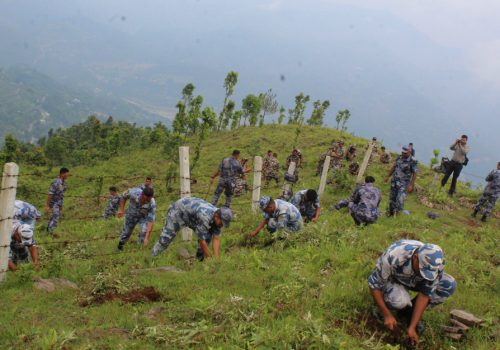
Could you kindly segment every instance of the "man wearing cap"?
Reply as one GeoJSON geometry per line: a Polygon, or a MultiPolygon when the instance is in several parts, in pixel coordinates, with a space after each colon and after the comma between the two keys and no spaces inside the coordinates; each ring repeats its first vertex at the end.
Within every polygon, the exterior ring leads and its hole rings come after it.
{"type": "Polygon", "coordinates": [[[16,264],[23,262],[28,262],[30,256],[36,270],[38,267],[38,250],[35,244],[33,230],[29,224],[15,223],[13,227],[11,235],[10,249],[9,256],[8,267],[12,272],[17,270],[16,264]]]}
{"type": "Polygon", "coordinates": [[[268,150],[266,154],[263,158],[262,173],[262,178],[265,178],[267,175],[271,165],[270,162],[270,161],[272,158],[273,152],[272,150],[268,150]]]}
{"type": "Polygon", "coordinates": [[[458,139],[450,146],[450,150],[454,151],[451,161],[449,161],[444,177],[442,178],[441,185],[443,188],[451,175],[453,173],[451,185],[448,192],[449,196],[453,196],[456,190],[456,183],[458,178],[467,159],[467,155],[469,151],[469,149],[467,145],[468,139],[467,135],[463,135],[458,139]]]}
{"type": "MultiPolygon", "coordinates": [[[[369,158],[368,164],[370,164],[373,162],[374,156],[377,152],[378,154],[378,148],[377,139],[378,138],[374,137],[372,139],[373,146],[372,151],[369,158]]],[[[368,143],[366,147],[366,150],[368,150],[370,145],[370,143],[368,143]]]]}
{"type": "Polygon", "coordinates": [[[270,157],[268,158],[267,163],[268,161],[267,169],[264,175],[265,185],[266,186],[268,186],[271,180],[275,180],[277,186],[281,178],[279,178],[280,166],[279,162],[277,158],[277,153],[272,153],[270,157]]]}
{"type": "Polygon", "coordinates": [[[302,156],[300,152],[297,148],[294,148],[291,155],[288,156],[286,160],[286,165],[285,173],[287,172],[291,163],[294,162],[295,164],[295,170],[293,175],[298,176],[299,169],[302,165],[302,156]]]}
{"type": "Polygon", "coordinates": [[[481,221],[485,222],[495,206],[497,200],[500,196],[500,162],[498,162],[496,168],[490,172],[486,178],[487,184],[484,189],[483,193],[480,198],[476,205],[472,214],[472,217],[476,217],[477,213],[482,210],[482,216],[481,221]]]}
{"type": "Polygon", "coordinates": [[[145,179],[144,183],[140,184],[138,187],[142,189],[142,190],[146,188],[146,187],[150,187],[153,188],[153,186],[152,177],[148,176],[145,179]]]}
{"type": "Polygon", "coordinates": [[[339,170],[342,166],[342,161],[345,155],[344,145],[344,141],[343,140],[339,140],[339,141],[332,145],[332,148],[330,154],[329,154],[331,158],[330,169],[339,170]]]}
{"type": "Polygon", "coordinates": [[[19,200],[15,200],[14,208],[13,225],[18,223],[23,224],[28,224],[32,229],[34,231],[36,221],[40,219],[42,215],[37,209],[36,207],[29,203],[19,200]]]}
{"type": "Polygon", "coordinates": [[[376,222],[379,215],[379,209],[378,209],[381,199],[381,195],[380,190],[373,185],[375,179],[371,176],[366,176],[365,182],[360,184],[354,191],[350,199],[348,200],[341,200],[333,207],[338,210],[344,207],[348,207],[351,215],[354,221],[358,226],[362,224],[368,225],[376,222]]]}
{"type": "Polygon", "coordinates": [[[381,163],[384,164],[388,164],[391,162],[392,158],[390,153],[386,151],[386,150],[385,146],[382,146],[381,149],[380,157],[379,158],[381,163]]]}
{"type": "Polygon", "coordinates": [[[154,190],[150,187],[146,187],[142,190],[141,188],[133,188],[124,192],[120,200],[120,208],[117,214],[118,218],[124,217],[124,210],[126,201],[130,200],[121,234],[119,240],[118,249],[121,250],[130,237],[136,225],[140,224],[140,231],[137,243],[146,247],[148,243],[150,234],[155,221],[156,205],[154,197],[154,190]]]}
{"type": "Polygon", "coordinates": [[[392,244],[379,258],[375,269],[369,277],[368,282],[373,298],[384,319],[384,325],[390,330],[394,330],[398,322],[391,311],[397,311],[397,315],[407,323],[407,333],[412,343],[416,344],[419,339],[416,328],[423,328],[419,323],[427,306],[432,307],[442,303],[453,294],[456,288],[456,282],[454,278],[444,272],[444,257],[442,249],[438,246],[433,244],[427,244],[414,240],[399,240],[392,244]],[[418,292],[417,296],[411,301],[409,290],[418,292]]]}
{"type": "Polygon", "coordinates": [[[121,198],[116,187],[115,186],[111,186],[110,188],[109,186],[109,192],[108,203],[105,209],[103,216],[104,220],[115,216],[120,206],[120,202],[121,198]]]}
{"type": "Polygon", "coordinates": [[[214,256],[218,258],[219,254],[221,227],[229,227],[233,215],[231,209],[223,206],[219,209],[210,203],[201,199],[193,197],[186,197],[176,201],[168,208],[165,223],[158,241],[154,246],[152,250],[152,255],[157,256],[168,247],[175,237],[178,232],[183,228],[190,228],[196,232],[198,239],[198,245],[197,258],[200,260],[210,257],[209,244],[212,242],[214,256]]]}
{"type": "Polygon", "coordinates": [[[293,232],[299,231],[303,226],[303,221],[299,210],[292,204],[283,200],[277,199],[273,199],[268,196],[262,196],[259,201],[259,207],[264,213],[264,219],[253,232],[250,233],[250,237],[255,237],[267,224],[268,231],[271,233],[281,230],[285,230],[293,232]]]}
{"type": "Polygon", "coordinates": [[[245,171],[238,160],[240,154],[240,150],[234,150],[231,157],[224,158],[220,164],[218,170],[212,175],[210,179],[210,183],[212,183],[216,177],[220,175],[220,179],[212,199],[212,205],[216,206],[219,199],[224,190],[225,196],[225,206],[230,208],[231,200],[233,195],[236,182],[236,177],[247,173],[252,170],[248,167],[245,171]]]}
{"type": "Polygon", "coordinates": [[[65,181],[70,175],[69,169],[62,167],[59,173],[59,177],[52,181],[51,186],[50,186],[45,209],[46,212],[51,212],[51,216],[48,223],[47,228],[47,233],[52,234],[58,223],[63,206],[64,197],[64,193],[66,189],[65,181]]]}
{"type": "Polygon", "coordinates": [[[404,207],[404,203],[407,193],[412,193],[418,170],[418,161],[412,157],[408,146],[403,146],[401,155],[397,157],[394,165],[393,165],[385,178],[386,184],[392,175],[390,190],[389,216],[395,215],[402,211],[404,207]]]}
{"type": "Polygon", "coordinates": [[[299,209],[301,215],[306,222],[312,221],[313,222],[317,222],[319,218],[321,209],[320,208],[320,201],[319,196],[314,189],[307,189],[296,192],[290,201],[295,207],[299,209]]]}

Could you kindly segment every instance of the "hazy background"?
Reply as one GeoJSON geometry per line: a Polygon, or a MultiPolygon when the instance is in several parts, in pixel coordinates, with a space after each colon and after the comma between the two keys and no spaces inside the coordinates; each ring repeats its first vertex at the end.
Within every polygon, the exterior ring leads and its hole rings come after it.
{"type": "MultiPolygon", "coordinates": [[[[70,125],[91,112],[148,124],[173,117],[175,105],[185,84],[191,82],[209,105],[220,108],[223,97],[222,81],[229,70],[240,72],[234,96],[239,108],[244,95],[274,89],[282,106],[291,107],[295,95],[301,92],[311,95],[311,100],[328,99],[333,103],[327,113],[327,125],[333,125],[337,110],[348,108],[353,116],[347,125],[350,131],[366,137],[377,136],[390,148],[397,149],[403,143],[414,142],[418,158],[428,164],[432,149],[439,148],[448,156],[448,145],[463,132],[469,135],[471,162],[464,172],[482,177],[500,160],[500,116],[500,1],[438,0],[431,1],[347,0],[302,1],[296,0],[142,1],[52,0],[0,0],[0,119],[3,125],[1,134],[10,131],[26,139],[44,135],[49,127],[70,125]]],[[[465,174],[464,179],[482,183],[482,179],[465,174]]]]}

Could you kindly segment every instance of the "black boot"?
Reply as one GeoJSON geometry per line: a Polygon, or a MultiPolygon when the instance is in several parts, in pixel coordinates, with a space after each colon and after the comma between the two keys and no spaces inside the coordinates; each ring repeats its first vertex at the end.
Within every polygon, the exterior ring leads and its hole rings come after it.
{"type": "Polygon", "coordinates": [[[119,242],[118,246],[117,247],[118,250],[122,251],[123,249],[124,243],[123,242],[119,242]]]}
{"type": "Polygon", "coordinates": [[[478,210],[474,210],[472,214],[471,213],[471,217],[475,218],[477,216],[478,210]]]}
{"type": "Polygon", "coordinates": [[[483,215],[481,219],[482,222],[486,222],[487,220],[487,216],[485,215],[483,215]]]}

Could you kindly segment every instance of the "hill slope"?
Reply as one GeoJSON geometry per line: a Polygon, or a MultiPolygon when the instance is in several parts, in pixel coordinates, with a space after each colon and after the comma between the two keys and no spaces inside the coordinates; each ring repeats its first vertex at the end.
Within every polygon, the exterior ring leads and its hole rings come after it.
{"type": "MultiPolygon", "coordinates": [[[[117,238],[105,239],[119,234],[121,219],[104,221],[90,218],[101,214],[104,203],[97,207],[95,197],[99,193],[100,183],[95,177],[115,175],[119,178],[103,177],[102,186],[118,185],[121,190],[139,184],[146,175],[153,175],[158,207],[157,219],[150,245],[158,238],[168,205],[177,198],[177,192],[168,192],[163,178],[170,160],[164,159],[159,147],[151,147],[89,167],[74,168],[69,182],[63,218],[58,229],[59,238],[52,239],[43,234],[45,219],[38,227],[37,240],[40,245],[42,269],[35,273],[28,264],[15,274],[9,273],[7,282],[0,287],[4,302],[0,304],[1,323],[7,325],[0,332],[2,348],[139,349],[172,348],[265,348],[395,349],[398,342],[379,327],[370,315],[373,304],[366,281],[380,253],[394,240],[406,237],[439,244],[446,253],[446,271],[455,277],[459,284],[458,290],[448,302],[425,314],[428,327],[422,339],[424,349],[460,348],[495,349],[493,321],[500,310],[497,302],[498,258],[496,243],[500,226],[497,218],[483,225],[469,218],[470,211],[460,205],[459,200],[449,200],[433,189],[434,175],[422,165],[417,182],[426,198],[441,201],[452,210],[432,210],[440,214],[437,220],[429,220],[425,214],[428,210],[412,194],[406,202],[411,215],[394,218],[381,217],[376,225],[357,229],[346,212],[331,212],[327,209],[339,199],[349,195],[354,179],[341,181],[350,188],[328,187],[322,199],[323,214],[319,223],[306,226],[303,232],[276,240],[263,232],[252,241],[246,236],[261,219],[261,214],[252,214],[250,193],[234,200],[235,222],[222,235],[222,258],[201,263],[177,258],[177,249],[183,246],[193,253],[197,243],[185,243],[178,237],[165,253],[155,260],[150,257],[150,249],[137,248],[134,235],[122,254],[116,252],[117,238]],[[466,343],[454,343],[443,337],[439,325],[448,323],[447,311],[453,308],[467,309],[487,320],[487,327],[470,331],[466,343]],[[105,293],[126,293],[142,287],[154,287],[161,295],[161,301],[131,303],[132,295],[125,300],[106,301],[105,293]],[[50,293],[34,289],[32,280],[34,276],[66,278],[78,284],[81,290],[63,289],[50,293]],[[132,274],[132,269],[171,265],[186,271],[182,273],[169,272],[132,274]],[[66,240],[90,240],[94,241],[62,243],[66,240]]],[[[199,163],[191,175],[198,180],[193,186],[194,195],[204,197],[208,192],[208,177],[221,159],[234,148],[241,149],[245,157],[263,153],[269,149],[277,151],[282,165],[294,142],[294,127],[269,125],[264,128],[245,128],[210,136],[203,147],[199,163]]],[[[339,134],[333,129],[304,127],[298,142],[306,161],[295,190],[318,186],[319,179],[314,176],[317,158],[339,134]]],[[[45,192],[55,172],[22,165],[18,197],[43,207],[45,192]]],[[[380,181],[388,168],[375,162],[369,169],[383,192],[382,211],[388,204],[388,186],[380,181]]],[[[461,201],[467,203],[477,198],[477,194],[460,185],[458,194],[467,196],[461,201]]],[[[362,150],[367,141],[343,134],[348,143],[357,143],[362,150]]],[[[280,188],[263,189],[263,193],[278,196],[280,188]]]]}
{"type": "Polygon", "coordinates": [[[143,125],[152,123],[163,118],[158,115],[144,110],[137,106],[113,97],[106,97],[88,92],[82,89],[70,88],[54,81],[50,77],[28,68],[13,68],[5,70],[0,70],[0,120],[4,126],[0,132],[0,139],[7,133],[11,133],[24,140],[32,140],[46,135],[49,129],[69,126],[85,119],[90,115],[94,115],[106,117],[112,115],[118,120],[126,120],[132,122],[137,122],[143,125]]]}

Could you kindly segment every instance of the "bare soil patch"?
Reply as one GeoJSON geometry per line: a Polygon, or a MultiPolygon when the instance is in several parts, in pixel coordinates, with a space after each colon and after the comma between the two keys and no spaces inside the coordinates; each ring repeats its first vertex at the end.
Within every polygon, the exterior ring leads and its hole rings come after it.
{"type": "Polygon", "coordinates": [[[135,303],[156,302],[162,300],[162,295],[153,287],[145,287],[143,288],[134,290],[124,293],[109,292],[105,294],[100,294],[92,296],[89,298],[80,302],[80,306],[85,307],[93,305],[98,305],[115,300],[119,300],[126,303],[135,303]]]}

